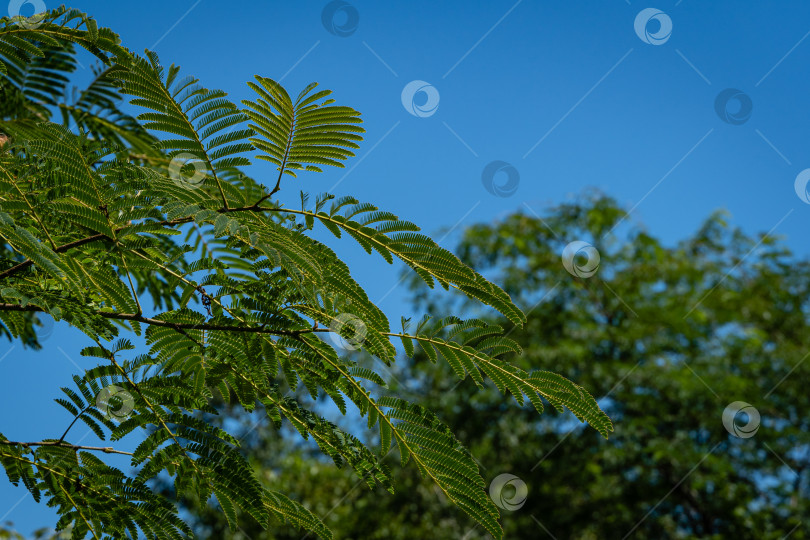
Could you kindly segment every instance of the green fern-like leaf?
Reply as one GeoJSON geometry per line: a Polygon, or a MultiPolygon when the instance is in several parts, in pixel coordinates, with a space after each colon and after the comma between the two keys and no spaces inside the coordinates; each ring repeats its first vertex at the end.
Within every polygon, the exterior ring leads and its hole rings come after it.
{"type": "Polygon", "coordinates": [[[256,76],[257,83],[247,83],[260,97],[255,101],[242,101],[249,109],[244,112],[252,122],[249,126],[259,135],[250,139],[253,145],[262,152],[257,157],[277,165],[280,180],[282,173],[296,177],[295,170],[321,171],[320,167],[325,165],[343,167],[343,161],[355,154],[351,151],[359,148],[358,142],[362,140],[359,113],[350,107],[332,105],[334,99],[324,99],[332,93],[327,90],[314,92],[318,83],[311,83],[299,94],[294,102],[283,87],[272,79],[256,76]]]}

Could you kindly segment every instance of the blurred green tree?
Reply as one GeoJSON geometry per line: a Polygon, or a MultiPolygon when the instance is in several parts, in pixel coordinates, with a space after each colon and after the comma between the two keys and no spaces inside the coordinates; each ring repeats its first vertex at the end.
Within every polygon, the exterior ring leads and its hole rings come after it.
{"type": "MultiPolygon", "coordinates": [[[[807,469],[810,464],[810,401],[804,387],[810,373],[808,318],[810,262],[796,259],[775,236],[750,236],[728,225],[722,211],[711,215],[695,234],[670,247],[632,223],[613,199],[600,195],[551,209],[544,217],[516,213],[494,224],[475,225],[465,232],[457,252],[464,261],[502,285],[528,314],[528,324],[510,334],[526,351],[513,361],[523,369],[549,369],[584,384],[615,422],[615,432],[608,441],[578,423],[569,413],[551,412],[538,418],[528,406],[518,410],[493,387],[482,393],[468,380],[459,383],[448,366],[417,354],[407,386],[399,388],[435,411],[470,448],[488,482],[504,473],[518,477],[494,495],[502,509],[505,537],[575,539],[671,538],[800,539],[810,537],[807,469]],[[592,249],[581,244],[567,271],[559,255],[572,240],[588,243],[600,257],[597,269],[592,249]],[[525,500],[519,488],[526,484],[525,500]]],[[[319,459],[311,448],[266,433],[243,417],[246,440],[266,482],[309,503],[311,509],[344,538],[485,538],[486,534],[409,469],[397,472],[395,496],[382,496],[360,484],[351,474],[319,459]]],[[[462,301],[466,310],[477,309],[469,302],[430,296],[416,283],[413,296],[419,308],[431,313],[462,301]]],[[[200,532],[226,536],[223,518],[210,509],[197,522],[200,532]]],[[[293,529],[265,533],[247,528],[231,538],[300,538],[293,529]]]]}
{"type": "MultiPolygon", "coordinates": [[[[61,533],[54,532],[53,529],[47,528],[42,528],[34,531],[31,536],[28,537],[29,540],[67,540],[70,536],[70,531],[64,531],[61,533]]],[[[14,530],[13,523],[8,522],[6,523],[0,523],[0,540],[26,540],[26,537],[14,530]]]]}

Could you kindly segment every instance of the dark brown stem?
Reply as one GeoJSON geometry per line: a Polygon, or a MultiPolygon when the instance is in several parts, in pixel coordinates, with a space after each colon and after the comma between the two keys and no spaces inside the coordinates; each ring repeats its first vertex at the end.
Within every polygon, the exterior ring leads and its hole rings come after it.
{"type": "MultiPolygon", "coordinates": [[[[139,314],[121,313],[101,311],[95,311],[94,314],[108,319],[132,321],[150,325],[171,328],[179,331],[184,330],[209,330],[267,334],[283,336],[296,336],[307,333],[318,332],[329,332],[328,329],[307,328],[292,330],[275,330],[266,328],[262,326],[244,326],[208,323],[178,323],[145,317],[139,314]]],[[[43,308],[31,304],[24,306],[17,304],[0,303],[0,311],[35,312],[46,312],[43,308]]]]}
{"type": "Polygon", "coordinates": [[[67,428],[58,441],[59,443],[63,442],[68,433],[73,426],[86,411],[87,409],[85,408],[77,415],[67,428]]]}
{"type": "Polygon", "coordinates": [[[265,195],[262,197],[252,205],[252,208],[258,209],[260,204],[266,200],[270,199],[270,198],[279,190],[275,189],[274,190],[269,193],[269,194],[265,195]]]}
{"type": "MultiPolygon", "coordinates": [[[[110,238],[104,234],[97,234],[92,236],[83,238],[57,247],[54,251],[60,253],[79,246],[99,240],[110,238]]],[[[10,268],[0,273],[0,279],[7,277],[27,268],[34,263],[29,259],[10,268]]]]}
{"type": "MultiPolygon", "coordinates": [[[[114,240],[107,235],[101,233],[76,240],[57,247],[54,251],[58,253],[62,253],[77,247],[100,240],[114,240]]],[[[222,208],[215,210],[219,213],[226,213],[252,211],[253,212],[276,211],[279,209],[259,206],[259,204],[269,198],[278,190],[274,189],[271,193],[263,197],[253,205],[235,208],[222,208]]],[[[29,259],[1,272],[0,273],[0,280],[18,273],[23,270],[33,265],[33,261],[29,259]]],[[[156,223],[159,225],[172,226],[184,224],[194,220],[190,217],[174,219],[156,223]]],[[[130,226],[116,228],[114,232],[116,235],[130,226]]]]}

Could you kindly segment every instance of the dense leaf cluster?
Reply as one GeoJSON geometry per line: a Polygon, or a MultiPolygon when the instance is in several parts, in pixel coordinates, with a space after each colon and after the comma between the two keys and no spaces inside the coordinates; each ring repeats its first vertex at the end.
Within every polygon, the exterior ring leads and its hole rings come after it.
{"type": "Polygon", "coordinates": [[[526,319],[507,294],[407,222],[352,197],[301,196],[300,205],[288,206],[276,197],[286,176],[343,164],[359,146],[363,131],[359,112],[335,102],[314,83],[293,98],[276,82],[263,76],[248,84],[257,97],[236,105],[220,90],[209,90],[175,66],[163,67],[153,51],[138,56],[121,45],[118,36],[81,12],[60,8],[36,20],[0,18],[0,132],[4,133],[0,157],[0,320],[6,333],[30,341],[38,316],[45,313],[82,331],[94,343],[81,352],[99,364],[77,378],[58,403],[103,439],[142,438],[131,457],[131,475],[100,460],[104,453],[127,453],[110,447],[85,447],[69,443],[70,426],[60,438],[20,443],[0,436],[0,462],[11,480],[59,510],[58,529],[71,528],[73,537],[183,538],[191,533],[170,499],[149,488],[153,479],[173,477],[176,496],[213,497],[233,528],[242,512],[264,526],[285,519],[328,539],[330,531],[301,504],[260,484],[232,435],[204,420],[223,401],[250,411],[260,408],[278,425],[286,420],[339,464],[348,464],[369,484],[393,489],[389,472],[379,458],[396,445],[403,464],[408,461],[496,538],[501,537],[498,514],[471,455],[433,412],[390,393],[379,374],[357,363],[321,337],[330,331],[352,341],[386,365],[396,361],[396,341],[412,356],[416,343],[432,360],[445,359],[457,374],[483,387],[486,377],[520,403],[527,399],[541,412],[543,398],[558,408],[566,407],[606,436],[612,424],[585,389],[556,374],[521,370],[506,357],[521,350],[498,326],[452,316],[394,330],[333,251],[308,233],[319,223],[339,238],[345,235],[389,262],[399,258],[430,286],[452,287],[505,315],[516,326],[526,319]],[[326,394],[344,414],[348,399],[380,434],[379,454],[283,391],[304,386],[313,398],[326,394]],[[71,97],[68,85],[82,49],[99,59],[93,81],[71,97]],[[279,175],[266,184],[246,174],[252,158],[272,162],[279,175]],[[126,336],[144,338],[149,348],[139,351],[126,336]],[[133,116],[121,111],[124,98],[138,111],[133,116]]]}

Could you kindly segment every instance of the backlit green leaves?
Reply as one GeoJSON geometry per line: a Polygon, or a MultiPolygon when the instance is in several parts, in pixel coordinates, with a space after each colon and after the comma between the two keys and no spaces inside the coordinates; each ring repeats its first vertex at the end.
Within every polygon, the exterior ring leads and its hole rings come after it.
{"type": "Polygon", "coordinates": [[[324,165],[344,167],[343,161],[354,156],[353,150],[358,149],[364,130],[360,125],[360,113],[349,107],[332,105],[334,99],[324,99],[332,93],[328,90],[314,92],[318,83],[313,83],[306,87],[293,102],[284,88],[272,79],[256,76],[256,82],[247,83],[260,97],[255,101],[242,101],[249,109],[244,112],[252,122],[249,126],[259,135],[250,139],[252,144],[262,152],[257,156],[276,165],[280,175],[287,174],[296,177],[295,170],[321,171],[324,165]]]}

